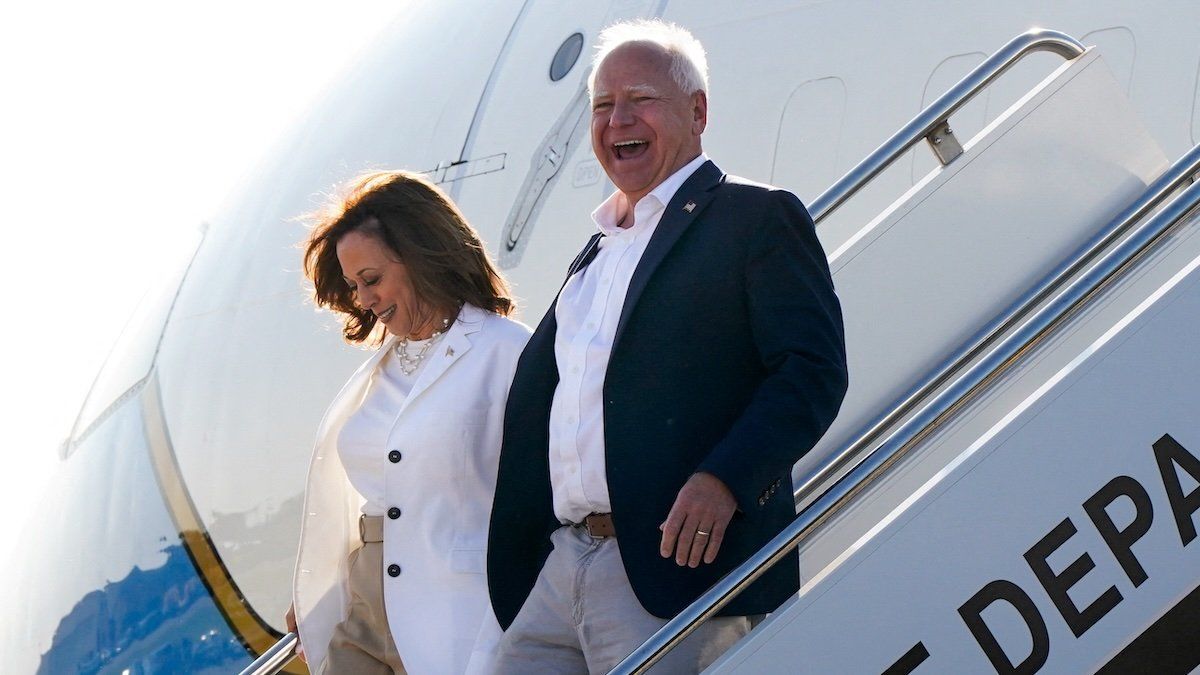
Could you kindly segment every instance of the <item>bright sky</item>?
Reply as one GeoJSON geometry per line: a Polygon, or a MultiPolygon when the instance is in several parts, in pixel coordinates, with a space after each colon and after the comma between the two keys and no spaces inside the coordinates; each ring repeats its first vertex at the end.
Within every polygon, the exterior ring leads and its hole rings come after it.
{"type": "Polygon", "coordinates": [[[4,264],[0,265],[0,286],[6,290],[0,363],[5,459],[0,484],[0,566],[16,545],[13,515],[52,507],[53,497],[39,492],[94,375],[149,282],[152,252],[193,231],[290,125],[387,23],[402,12],[400,0],[352,0],[332,4],[273,0],[219,0],[200,3],[132,1],[40,3],[8,2],[0,12],[0,189],[2,199],[4,264]]]}

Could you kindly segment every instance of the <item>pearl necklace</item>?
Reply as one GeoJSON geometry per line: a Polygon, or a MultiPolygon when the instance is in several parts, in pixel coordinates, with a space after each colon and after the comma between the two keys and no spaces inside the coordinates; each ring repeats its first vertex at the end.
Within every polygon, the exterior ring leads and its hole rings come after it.
{"type": "Polygon", "coordinates": [[[394,346],[393,351],[398,360],[400,368],[405,375],[412,375],[417,369],[437,339],[446,332],[450,324],[451,319],[445,318],[442,322],[442,329],[433,331],[429,338],[423,341],[410,340],[407,336],[403,338],[394,346]],[[414,353],[409,353],[410,342],[424,342],[414,353]]]}

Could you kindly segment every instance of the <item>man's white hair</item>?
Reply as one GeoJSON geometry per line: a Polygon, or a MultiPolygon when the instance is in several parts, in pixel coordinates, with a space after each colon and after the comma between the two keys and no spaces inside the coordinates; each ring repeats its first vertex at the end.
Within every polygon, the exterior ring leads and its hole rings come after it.
{"type": "Polygon", "coordinates": [[[698,91],[708,92],[708,69],[705,51],[700,42],[685,28],[659,19],[638,19],[613,24],[600,31],[588,83],[589,95],[594,96],[595,78],[600,65],[613,50],[627,43],[653,43],[665,50],[670,58],[669,75],[688,96],[698,91]]]}

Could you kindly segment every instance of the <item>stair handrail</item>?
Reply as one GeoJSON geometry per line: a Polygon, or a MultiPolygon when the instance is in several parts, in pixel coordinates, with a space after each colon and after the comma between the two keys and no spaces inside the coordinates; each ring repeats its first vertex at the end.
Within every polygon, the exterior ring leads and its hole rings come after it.
{"type": "Polygon", "coordinates": [[[1047,51],[1071,60],[1083,54],[1087,50],[1079,41],[1060,31],[1038,28],[1034,28],[1013,38],[932,103],[808,205],[808,209],[815,223],[819,223],[920,140],[926,138],[942,160],[938,147],[946,139],[937,130],[947,123],[948,117],[971,100],[990,83],[1026,56],[1036,52],[1047,51]]]}
{"type": "MultiPolygon", "coordinates": [[[[1179,159],[1109,226],[1106,234],[1054,279],[1079,274],[1056,295],[1052,289],[1036,293],[1011,314],[1023,316],[1033,313],[912,415],[800,513],[792,523],[745,562],[720,579],[716,584],[663,626],[612,670],[609,675],[633,675],[643,673],[802,541],[820,525],[876,480],[913,448],[1019,361],[1019,357],[1039,344],[1148,251],[1161,237],[1200,205],[1200,182],[1195,180],[1200,167],[1200,143],[1179,159]],[[1186,188],[1116,245],[1108,248],[1117,237],[1189,181],[1186,188]],[[1082,261],[1097,259],[1090,265],[1082,261]]],[[[849,453],[853,444],[829,460],[835,462],[849,453]]]]}
{"type": "Polygon", "coordinates": [[[295,632],[289,632],[280,639],[248,666],[241,671],[240,675],[274,675],[283,669],[296,655],[295,650],[299,642],[299,635],[295,632]]]}
{"type": "Polygon", "coordinates": [[[840,474],[846,465],[880,438],[888,429],[893,427],[953,376],[987,349],[1001,336],[1026,317],[1028,313],[1094,260],[1098,255],[1179,188],[1200,174],[1200,146],[1196,146],[1183,155],[1156,179],[1149,184],[1139,197],[1117,214],[1088,242],[1081,247],[1081,253],[1068,259],[1015,301],[1007,312],[1003,312],[975,333],[975,338],[944,359],[941,364],[899,398],[899,402],[882,416],[864,426],[865,430],[835,454],[794,490],[794,498],[798,507],[822,485],[840,474]]]}

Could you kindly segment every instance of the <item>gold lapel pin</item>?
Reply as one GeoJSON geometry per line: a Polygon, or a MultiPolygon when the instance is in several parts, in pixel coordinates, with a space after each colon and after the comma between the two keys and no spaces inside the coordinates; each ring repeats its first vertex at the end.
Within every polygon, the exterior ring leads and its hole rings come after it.
{"type": "Polygon", "coordinates": [[[683,206],[683,210],[688,213],[692,213],[696,207],[696,203],[693,201],[689,201],[683,206]]]}

